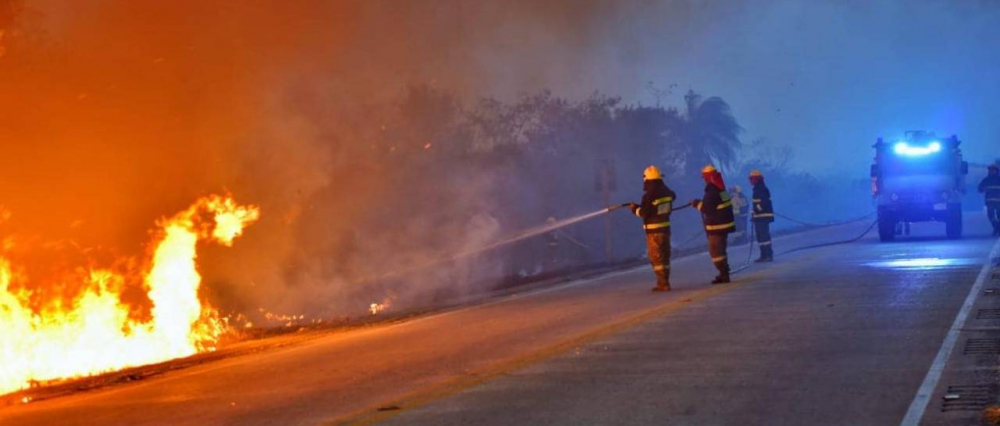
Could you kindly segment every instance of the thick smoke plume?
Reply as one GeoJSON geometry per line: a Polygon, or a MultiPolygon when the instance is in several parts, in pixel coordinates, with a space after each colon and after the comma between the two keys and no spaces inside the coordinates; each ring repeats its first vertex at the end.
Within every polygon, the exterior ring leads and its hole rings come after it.
{"type": "MultiPolygon", "coordinates": [[[[869,139],[922,124],[970,136],[969,149],[982,155],[996,129],[973,128],[970,123],[992,121],[998,87],[979,72],[978,60],[995,66],[997,48],[986,30],[997,9],[988,3],[906,2],[867,3],[767,1],[745,3],[572,1],[268,1],[214,2],[0,0],[0,203],[10,215],[0,226],[15,247],[40,248],[25,256],[39,287],[69,266],[144,249],[152,222],[207,193],[224,190],[261,207],[262,219],[238,246],[224,253],[205,249],[205,276],[213,300],[233,311],[323,315],[354,312],[381,298],[426,299],[464,291],[490,277],[535,273],[513,254],[465,258],[421,273],[393,274],[467,250],[523,228],[600,207],[604,200],[594,189],[594,175],[603,160],[616,159],[617,202],[638,198],[634,177],[648,162],[676,166],[677,184],[694,197],[698,185],[686,172],[712,153],[682,157],[692,148],[655,130],[684,115],[688,87],[725,98],[748,135],[795,147],[797,163],[845,176],[863,177],[869,139]],[[561,151],[533,151],[527,140],[559,140],[561,151]],[[884,32],[913,25],[922,29],[893,39],[884,32]],[[636,103],[678,106],[672,115],[636,103]],[[591,95],[596,92],[625,96],[623,100],[591,95]],[[870,44],[857,33],[881,40],[870,44]]],[[[603,262],[603,223],[571,232],[578,262],[603,262]]],[[[628,217],[612,222],[619,256],[642,252],[639,234],[628,217]]],[[[539,257],[530,250],[518,250],[521,257],[539,257]]]]}
{"type": "Polygon", "coordinates": [[[53,263],[72,265],[83,259],[141,250],[152,222],[208,192],[225,189],[262,206],[263,218],[255,233],[231,254],[208,254],[206,276],[213,291],[235,309],[333,311],[359,303],[352,299],[371,276],[487,240],[499,229],[490,214],[464,216],[469,210],[489,211],[484,195],[495,177],[464,168],[456,157],[453,169],[427,172],[465,176],[447,199],[431,200],[432,188],[396,171],[433,147],[435,134],[385,136],[386,125],[408,119],[386,104],[412,84],[427,83],[466,97],[487,87],[480,66],[491,66],[489,44],[503,40],[480,31],[513,31],[498,27],[503,23],[538,27],[563,20],[560,38],[575,38],[572,26],[596,16],[597,9],[566,18],[557,4],[542,8],[475,6],[456,1],[425,6],[417,2],[162,2],[106,1],[63,2],[6,0],[0,6],[3,55],[0,59],[1,192],[4,210],[13,213],[4,226],[18,248],[34,248],[28,266],[39,287],[55,278],[53,263]],[[419,214],[430,209],[457,210],[447,223],[426,223],[419,214]],[[438,234],[440,247],[415,247],[414,241],[428,241],[427,234],[438,234]],[[482,17],[493,15],[494,29],[482,28],[482,17]]]}

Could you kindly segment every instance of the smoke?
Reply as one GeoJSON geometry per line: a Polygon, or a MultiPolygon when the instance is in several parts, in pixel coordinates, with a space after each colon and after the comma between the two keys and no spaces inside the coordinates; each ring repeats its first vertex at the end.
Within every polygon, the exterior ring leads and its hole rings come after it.
{"type": "MultiPolygon", "coordinates": [[[[21,241],[66,241],[73,247],[98,247],[113,253],[134,254],[142,250],[154,221],[182,208],[198,196],[223,189],[231,191],[242,201],[261,204],[264,219],[233,250],[205,252],[204,272],[212,290],[236,308],[288,310],[324,303],[340,309],[338,298],[356,291],[349,282],[376,272],[437,257],[439,252],[489,239],[499,228],[483,204],[482,213],[450,223],[424,223],[418,213],[428,209],[427,200],[398,198],[408,193],[391,160],[384,156],[380,126],[378,114],[390,119],[397,113],[381,106],[412,83],[429,83],[466,97],[485,91],[489,77],[481,72],[495,62],[482,52],[510,50],[504,46],[488,47],[501,37],[481,33],[482,18],[538,28],[561,18],[564,7],[470,6],[458,1],[424,4],[389,2],[246,2],[227,4],[197,1],[139,2],[120,0],[72,2],[6,0],[1,8],[4,54],[0,61],[0,128],[4,129],[0,162],[0,185],[5,211],[14,212],[6,231],[24,237],[21,241]],[[406,242],[436,231],[455,237],[456,242],[422,250],[406,242]],[[375,215],[395,222],[380,224],[389,231],[372,241],[358,229],[375,215]]],[[[478,204],[493,177],[468,172],[456,199],[442,200],[439,208],[478,204]]],[[[45,285],[49,259],[36,259],[37,285],[45,285]]],[[[581,18],[571,16],[550,34],[573,34],[567,27],[581,18]]]]}
{"type": "MultiPolygon", "coordinates": [[[[829,161],[863,171],[868,140],[914,126],[967,135],[968,150],[982,156],[998,131],[978,124],[995,121],[998,87],[988,72],[1000,59],[992,32],[998,8],[988,2],[844,2],[548,1],[249,1],[237,2],[104,0],[100,1],[0,0],[0,204],[12,215],[3,232],[31,236],[26,241],[59,241],[125,254],[141,252],[155,219],[177,212],[203,194],[229,189],[241,202],[261,205],[262,219],[231,249],[206,248],[202,264],[211,295],[227,308],[249,313],[259,307],[284,313],[330,314],[360,308],[382,296],[434,298],[510,270],[503,262],[483,256],[416,276],[384,278],[385,272],[430,262],[532,224],[513,212],[523,206],[567,215],[582,212],[557,209],[564,197],[599,204],[589,181],[564,193],[534,194],[516,164],[481,171],[458,146],[475,137],[448,116],[486,96],[506,100],[545,89],[576,100],[599,90],[636,102],[674,102],[689,87],[725,97],[749,133],[795,147],[797,167],[839,171],[829,161]],[[502,199],[497,190],[505,185],[526,185],[523,200],[502,199]]],[[[579,164],[582,176],[591,174],[594,164],[579,164]]]]}

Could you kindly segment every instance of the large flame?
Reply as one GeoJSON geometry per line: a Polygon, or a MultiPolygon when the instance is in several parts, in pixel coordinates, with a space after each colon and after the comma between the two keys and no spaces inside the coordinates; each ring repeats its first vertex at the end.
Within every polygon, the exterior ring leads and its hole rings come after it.
{"type": "Polygon", "coordinates": [[[211,306],[199,300],[198,291],[201,281],[195,260],[198,241],[215,241],[228,247],[244,228],[258,219],[260,210],[254,206],[241,206],[229,197],[209,196],[199,200],[188,209],[168,219],[161,220],[149,262],[142,279],[152,307],[149,320],[135,320],[131,314],[133,308],[122,301],[121,292],[127,277],[107,269],[92,269],[85,277],[84,289],[68,307],[56,303],[32,309],[28,290],[15,290],[12,285],[19,277],[11,262],[0,252],[0,395],[23,389],[35,383],[90,375],[177,358],[213,349],[226,325],[211,306]]]}

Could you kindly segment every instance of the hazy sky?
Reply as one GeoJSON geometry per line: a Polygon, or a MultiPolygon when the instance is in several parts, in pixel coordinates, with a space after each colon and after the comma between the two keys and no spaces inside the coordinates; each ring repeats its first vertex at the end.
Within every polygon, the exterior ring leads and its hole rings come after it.
{"type": "MultiPolygon", "coordinates": [[[[1000,137],[996,126],[1000,94],[996,69],[1000,62],[1000,4],[993,1],[905,0],[763,0],[735,1],[647,0],[571,0],[480,2],[438,0],[432,1],[300,2],[270,23],[257,17],[258,12],[276,9],[277,2],[249,2],[231,21],[246,24],[238,14],[252,16],[271,54],[274,46],[308,44],[310,53],[286,62],[269,64],[289,79],[306,72],[327,73],[372,97],[394,91],[399,84],[427,82],[467,93],[509,98],[521,92],[550,88],[558,94],[580,98],[596,91],[652,104],[648,83],[664,89],[676,84],[665,103],[678,104],[687,88],[726,99],[747,130],[746,136],[797,146],[799,165],[805,169],[865,173],[870,144],[878,135],[893,137],[908,129],[929,129],[948,135],[958,133],[972,162],[1000,156],[1000,149],[991,149],[1000,137]],[[266,38],[273,24],[282,29],[274,35],[288,39],[266,38]],[[289,37],[287,25],[302,29],[289,37]]],[[[58,34],[62,24],[101,16],[85,12],[113,2],[70,2],[35,0],[58,34]]],[[[213,6],[189,7],[189,13],[203,15],[213,6]]],[[[226,33],[225,27],[203,32],[215,36],[226,33]]]]}
{"type": "Polygon", "coordinates": [[[476,58],[497,92],[507,93],[529,87],[547,86],[560,93],[583,95],[596,90],[648,103],[655,102],[648,89],[648,81],[663,89],[677,84],[667,102],[677,104],[687,88],[727,99],[746,129],[748,138],[764,137],[773,142],[796,146],[800,168],[865,175],[871,155],[869,146],[877,136],[894,137],[909,129],[925,129],[948,135],[956,133],[965,141],[966,156],[971,162],[1000,157],[1000,134],[995,123],[1000,116],[1000,92],[997,68],[1000,63],[1000,3],[985,1],[842,1],[766,0],[762,1],[627,1],[580,24],[584,37],[565,33],[566,27],[539,25],[531,31],[515,33],[533,35],[500,43],[496,50],[478,52],[476,58]],[[524,69],[505,65],[527,56],[545,64],[542,76],[517,72],[524,69]],[[564,60],[545,60],[547,55],[564,60]]]}

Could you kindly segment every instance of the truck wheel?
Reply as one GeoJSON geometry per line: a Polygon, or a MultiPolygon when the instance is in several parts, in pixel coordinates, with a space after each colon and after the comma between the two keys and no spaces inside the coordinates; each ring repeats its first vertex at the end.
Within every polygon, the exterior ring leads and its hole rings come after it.
{"type": "Polygon", "coordinates": [[[880,241],[885,242],[893,241],[896,233],[896,221],[890,215],[883,213],[879,213],[878,218],[878,230],[880,241]]]}
{"type": "Polygon", "coordinates": [[[957,239],[961,238],[963,230],[961,204],[953,204],[948,206],[946,225],[946,234],[949,239],[957,239]]]}

